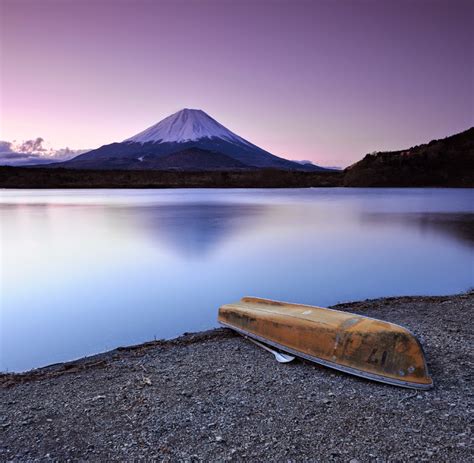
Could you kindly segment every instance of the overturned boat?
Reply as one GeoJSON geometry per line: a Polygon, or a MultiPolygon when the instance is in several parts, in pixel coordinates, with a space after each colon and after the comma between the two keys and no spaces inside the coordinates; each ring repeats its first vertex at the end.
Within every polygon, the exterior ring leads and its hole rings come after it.
{"type": "Polygon", "coordinates": [[[421,344],[411,332],[399,325],[363,316],[321,307],[286,303],[251,297],[244,297],[238,302],[224,305],[219,309],[218,320],[221,324],[236,331],[241,334],[280,351],[296,356],[348,373],[369,379],[399,386],[417,389],[429,389],[434,385],[428,372],[421,344]]]}

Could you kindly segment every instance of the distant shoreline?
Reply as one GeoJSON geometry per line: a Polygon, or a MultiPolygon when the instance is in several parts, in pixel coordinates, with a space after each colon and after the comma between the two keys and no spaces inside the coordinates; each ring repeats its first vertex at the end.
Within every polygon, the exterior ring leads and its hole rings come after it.
{"type": "Polygon", "coordinates": [[[286,171],[270,169],[253,170],[207,171],[196,172],[190,171],[124,170],[87,170],[35,167],[0,167],[0,188],[23,188],[27,189],[68,188],[74,189],[85,188],[156,188],[160,189],[181,188],[290,188],[329,187],[342,186],[343,171],[306,172],[302,171],[286,171]]]}
{"type": "Polygon", "coordinates": [[[215,171],[203,171],[115,170],[86,170],[38,167],[12,167],[2,166],[0,170],[0,188],[7,189],[127,189],[140,189],[151,188],[162,189],[185,188],[299,188],[322,187],[385,187],[396,188],[431,187],[470,188],[474,187],[474,178],[471,174],[464,177],[427,175],[415,177],[394,175],[390,177],[378,176],[375,171],[368,175],[366,170],[359,176],[354,174],[354,170],[334,171],[320,171],[310,172],[268,169],[215,171]]]}

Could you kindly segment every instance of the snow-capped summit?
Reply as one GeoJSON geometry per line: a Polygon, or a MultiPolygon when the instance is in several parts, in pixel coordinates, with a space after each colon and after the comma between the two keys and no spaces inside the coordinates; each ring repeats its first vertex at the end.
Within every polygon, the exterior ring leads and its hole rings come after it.
{"type": "Polygon", "coordinates": [[[156,124],[137,134],[123,141],[126,142],[136,142],[140,143],[157,142],[161,143],[170,142],[175,142],[180,143],[199,140],[205,138],[218,138],[233,142],[248,144],[250,143],[238,136],[219,123],[203,111],[198,109],[188,109],[186,108],[171,115],[156,124]]]}

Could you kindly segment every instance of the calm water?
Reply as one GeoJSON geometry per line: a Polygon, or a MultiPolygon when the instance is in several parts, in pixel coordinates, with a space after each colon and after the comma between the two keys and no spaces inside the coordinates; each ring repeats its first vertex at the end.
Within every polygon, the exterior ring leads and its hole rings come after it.
{"type": "Polygon", "coordinates": [[[22,370],[92,354],[115,347],[214,327],[218,305],[252,295],[311,304],[328,305],[343,301],[394,295],[441,294],[460,292],[474,286],[474,190],[405,189],[210,190],[17,190],[0,192],[1,272],[1,353],[0,370],[22,370]]]}

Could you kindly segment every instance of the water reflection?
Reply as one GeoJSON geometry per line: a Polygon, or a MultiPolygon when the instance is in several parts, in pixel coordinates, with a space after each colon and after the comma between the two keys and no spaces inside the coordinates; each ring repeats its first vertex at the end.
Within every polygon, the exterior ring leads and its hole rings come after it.
{"type": "Polygon", "coordinates": [[[403,214],[397,213],[365,213],[361,215],[361,221],[371,226],[384,226],[382,225],[392,226],[395,224],[404,225],[409,227],[413,227],[422,234],[431,233],[438,233],[448,235],[453,238],[460,241],[464,241],[469,244],[474,245],[474,214],[460,213],[407,213],[403,214]]]}
{"type": "Polygon", "coordinates": [[[269,205],[201,203],[193,204],[171,204],[129,208],[115,208],[107,211],[115,225],[132,227],[140,230],[160,245],[186,258],[199,258],[218,248],[227,240],[245,231],[249,232],[260,223],[271,209],[269,205]]]}
{"type": "Polygon", "coordinates": [[[320,305],[382,296],[455,293],[474,286],[473,263],[474,190],[309,189],[305,190],[118,190],[111,191],[81,190],[0,191],[0,370],[21,370],[91,354],[118,346],[210,328],[216,325],[216,310],[219,305],[249,295],[320,305]]]}

